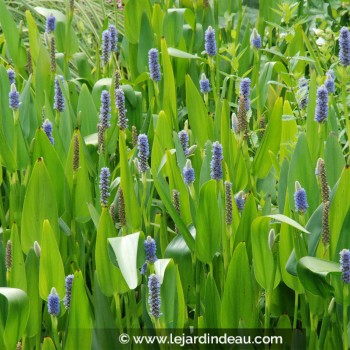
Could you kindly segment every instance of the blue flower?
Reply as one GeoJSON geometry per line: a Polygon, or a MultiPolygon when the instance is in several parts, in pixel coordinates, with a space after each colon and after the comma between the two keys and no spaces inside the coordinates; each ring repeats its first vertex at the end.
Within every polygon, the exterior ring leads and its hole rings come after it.
{"type": "Polygon", "coordinates": [[[43,122],[42,127],[43,129],[48,138],[52,145],[54,145],[54,139],[52,135],[52,129],[53,131],[52,123],[47,119],[43,122]]]}
{"type": "Polygon", "coordinates": [[[149,146],[148,139],[146,134],[140,134],[138,137],[138,150],[139,166],[139,170],[141,173],[145,173],[148,169],[149,148],[149,146]]]}
{"type": "Polygon", "coordinates": [[[240,96],[241,94],[244,98],[246,105],[246,110],[248,111],[250,107],[250,88],[251,80],[248,78],[243,78],[240,83],[240,96]]]}
{"type": "Polygon", "coordinates": [[[329,70],[326,74],[325,86],[329,94],[330,93],[334,93],[335,89],[334,73],[333,70],[329,70]]]}
{"type": "Polygon", "coordinates": [[[344,27],[342,27],[340,31],[339,42],[340,51],[339,52],[339,59],[342,65],[346,67],[346,66],[350,65],[350,34],[348,28],[344,27]]]}
{"type": "Polygon", "coordinates": [[[110,102],[110,96],[109,91],[105,90],[103,90],[101,94],[101,100],[100,113],[99,117],[100,121],[99,125],[105,130],[109,127],[110,127],[111,109],[110,102]]]}
{"type": "Polygon", "coordinates": [[[161,307],[160,288],[160,283],[159,278],[156,274],[151,274],[149,277],[148,283],[149,293],[148,301],[150,312],[150,313],[153,317],[158,318],[161,316],[160,307],[161,307]]]}
{"type": "Polygon", "coordinates": [[[295,183],[295,191],[294,195],[295,209],[301,213],[305,213],[308,207],[306,192],[304,188],[301,188],[301,186],[299,182],[297,180],[295,183]]]}
{"type": "Polygon", "coordinates": [[[240,212],[243,211],[245,203],[245,196],[243,191],[239,191],[234,197],[236,204],[237,207],[240,212]]]}
{"type": "Polygon", "coordinates": [[[205,49],[208,55],[211,56],[215,56],[217,52],[216,46],[215,31],[210,25],[205,32],[205,49]]]}
{"type": "Polygon", "coordinates": [[[117,44],[117,37],[118,33],[116,28],[113,24],[109,25],[108,29],[110,33],[110,48],[112,52],[116,52],[118,51],[117,44]]]}
{"type": "Polygon", "coordinates": [[[8,79],[9,77],[10,84],[15,84],[15,72],[12,68],[8,68],[10,69],[7,69],[8,79]]]}
{"type": "Polygon", "coordinates": [[[161,79],[160,67],[158,55],[158,50],[155,48],[153,48],[149,50],[148,55],[148,59],[150,75],[151,79],[156,82],[160,81],[161,79]]]}
{"type": "Polygon", "coordinates": [[[184,181],[187,185],[191,185],[195,180],[195,175],[194,170],[192,167],[191,161],[188,159],[187,159],[185,167],[183,169],[183,175],[184,181]]]}
{"type": "Polygon", "coordinates": [[[260,49],[262,45],[262,42],[261,37],[256,29],[257,28],[254,28],[251,35],[250,40],[253,47],[257,49],[260,49]]]}
{"type": "Polygon", "coordinates": [[[203,73],[202,72],[201,78],[199,82],[200,82],[200,89],[201,93],[209,93],[211,90],[210,83],[205,74],[203,73]]]}
{"type": "Polygon", "coordinates": [[[188,154],[189,139],[188,134],[185,130],[181,130],[178,134],[180,140],[185,156],[189,155],[188,154]]]}
{"type": "Polygon", "coordinates": [[[99,187],[100,189],[100,198],[101,204],[106,205],[108,204],[108,198],[110,194],[109,191],[109,185],[110,171],[108,167],[104,167],[101,169],[100,178],[100,183],[99,187]]]}
{"type": "Polygon", "coordinates": [[[342,277],[341,275],[342,280],[346,283],[350,283],[350,250],[348,249],[344,249],[340,251],[340,269],[342,273],[342,277]]]}
{"type": "Polygon", "coordinates": [[[19,108],[20,104],[19,98],[20,96],[18,92],[14,83],[12,84],[11,85],[11,89],[9,95],[9,107],[14,110],[16,110],[19,108]]]}
{"type": "Polygon", "coordinates": [[[54,109],[60,111],[58,112],[63,112],[65,109],[65,102],[62,90],[58,79],[60,79],[62,84],[64,83],[64,79],[63,76],[56,76],[55,78],[54,105],[54,109]]]}
{"type": "Polygon", "coordinates": [[[66,277],[65,282],[66,294],[63,301],[66,309],[68,309],[70,308],[71,298],[72,288],[74,277],[74,276],[75,275],[71,274],[66,277]]]}
{"type": "Polygon", "coordinates": [[[57,316],[60,312],[60,300],[55,288],[52,288],[50,293],[48,297],[48,313],[52,316],[57,316]]]}
{"type": "Polygon", "coordinates": [[[56,27],[56,19],[54,15],[52,14],[51,14],[47,17],[46,22],[46,32],[49,33],[54,32],[56,27]]]}
{"type": "Polygon", "coordinates": [[[213,143],[211,166],[211,178],[215,180],[219,180],[223,178],[223,173],[221,161],[223,160],[223,152],[222,145],[218,142],[217,141],[213,143]]]}
{"type": "Polygon", "coordinates": [[[323,122],[328,116],[328,92],[325,86],[323,84],[322,86],[318,88],[317,93],[316,105],[315,114],[314,120],[318,122],[319,123],[323,122]]]}
{"type": "Polygon", "coordinates": [[[102,66],[106,66],[108,64],[111,50],[111,34],[109,30],[104,30],[102,34],[102,54],[101,56],[102,66]]]}
{"type": "Polygon", "coordinates": [[[127,109],[126,111],[125,106],[125,98],[124,91],[120,88],[119,88],[115,90],[115,101],[116,107],[118,111],[118,125],[121,130],[123,130],[127,129],[128,125],[128,120],[126,116],[127,109]]]}

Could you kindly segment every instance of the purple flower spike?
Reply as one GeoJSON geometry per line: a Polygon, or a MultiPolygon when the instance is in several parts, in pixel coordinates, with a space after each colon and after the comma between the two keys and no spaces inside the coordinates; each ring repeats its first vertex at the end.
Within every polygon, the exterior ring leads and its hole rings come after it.
{"type": "Polygon", "coordinates": [[[150,76],[153,81],[157,82],[161,80],[160,66],[159,63],[158,50],[155,48],[151,48],[148,53],[149,65],[150,76]]]}
{"type": "Polygon", "coordinates": [[[56,27],[56,19],[54,15],[52,14],[51,14],[47,17],[46,22],[46,31],[48,34],[54,32],[56,27]]]}
{"type": "Polygon", "coordinates": [[[294,195],[295,207],[296,211],[298,211],[301,213],[305,213],[308,207],[306,193],[305,189],[301,187],[300,183],[297,180],[295,183],[295,191],[294,195]]]}
{"type": "Polygon", "coordinates": [[[55,288],[52,288],[50,293],[48,297],[48,311],[51,316],[57,316],[60,312],[60,300],[55,288]]]}
{"type": "Polygon", "coordinates": [[[100,186],[99,184],[100,192],[100,198],[101,204],[105,205],[105,207],[108,203],[108,198],[110,194],[109,192],[110,172],[109,168],[108,167],[104,167],[101,169],[100,178],[100,186]]]}
{"type": "Polygon", "coordinates": [[[223,173],[221,161],[223,160],[223,152],[222,145],[218,142],[214,142],[213,145],[212,155],[211,166],[211,178],[215,180],[219,180],[223,178],[223,173]]]}
{"type": "Polygon", "coordinates": [[[346,283],[350,283],[350,250],[348,249],[344,249],[340,251],[340,269],[342,273],[342,277],[341,275],[342,280],[346,283]]]}
{"type": "Polygon", "coordinates": [[[347,27],[342,27],[340,31],[339,42],[340,51],[339,52],[339,59],[342,65],[345,67],[350,65],[350,33],[347,27]]]}
{"type": "Polygon", "coordinates": [[[149,295],[148,302],[150,310],[150,313],[153,317],[158,318],[161,316],[160,308],[161,304],[160,291],[160,283],[159,278],[156,274],[151,274],[148,281],[149,295]]]}
{"type": "Polygon", "coordinates": [[[217,52],[216,46],[215,31],[211,26],[209,26],[205,33],[205,49],[208,55],[211,56],[215,56],[217,52]]]}
{"type": "Polygon", "coordinates": [[[318,88],[317,93],[316,105],[315,114],[314,120],[318,122],[318,123],[322,123],[328,116],[328,92],[325,86],[323,84],[322,86],[318,88]]]}

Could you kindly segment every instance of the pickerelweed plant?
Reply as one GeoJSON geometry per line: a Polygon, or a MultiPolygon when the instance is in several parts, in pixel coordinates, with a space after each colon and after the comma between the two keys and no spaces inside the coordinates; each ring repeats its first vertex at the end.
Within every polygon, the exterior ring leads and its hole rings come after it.
{"type": "Polygon", "coordinates": [[[66,1],[65,11],[61,2],[31,0],[23,2],[0,0],[0,187],[0,349],[119,349],[118,334],[160,333],[175,329],[197,335],[203,330],[255,329],[267,334],[288,330],[284,340],[308,349],[347,349],[348,345],[350,180],[349,155],[349,99],[350,33],[347,25],[348,7],[335,1],[259,2],[258,9],[243,5],[243,1],[66,1]]]}

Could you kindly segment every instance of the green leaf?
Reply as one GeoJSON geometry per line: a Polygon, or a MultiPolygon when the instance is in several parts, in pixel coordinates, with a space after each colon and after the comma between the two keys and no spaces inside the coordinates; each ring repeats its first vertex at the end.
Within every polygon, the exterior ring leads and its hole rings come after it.
{"type": "Polygon", "coordinates": [[[27,287],[27,293],[29,298],[30,308],[30,312],[29,316],[30,322],[27,323],[26,333],[29,337],[33,337],[41,332],[41,324],[42,302],[39,293],[39,259],[33,249],[30,249],[27,256],[25,264],[26,279],[30,282],[27,287]]]}
{"type": "Polygon", "coordinates": [[[253,261],[254,273],[257,281],[263,289],[267,291],[271,291],[276,288],[280,281],[280,274],[279,269],[274,265],[278,263],[277,259],[274,259],[273,253],[270,249],[268,243],[268,238],[270,229],[268,223],[269,225],[269,219],[265,217],[259,217],[253,221],[251,228],[252,251],[253,255],[253,261]]]}
{"type": "Polygon", "coordinates": [[[86,289],[84,279],[81,271],[77,270],[74,274],[70,306],[68,313],[68,325],[67,336],[65,346],[66,349],[90,349],[92,341],[92,318],[89,300],[86,294],[86,289]]]}
{"type": "Polygon", "coordinates": [[[88,88],[86,84],[83,84],[80,92],[79,97],[77,111],[77,116],[81,111],[81,133],[83,137],[87,136],[96,132],[97,128],[98,120],[98,116],[96,108],[88,88]]]}
{"type": "Polygon", "coordinates": [[[188,110],[188,114],[189,122],[194,139],[194,143],[203,148],[207,140],[211,140],[213,136],[213,122],[210,116],[209,116],[202,97],[193,82],[190,76],[188,74],[186,77],[186,102],[188,110]]]}
{"type": "Polygon", "coordinates": [[[47,300],[53,286],[62,300],[65,294],[65,277],[64,268],[61,255],[59,249],[54,233],[48,220],[44,220],[41,246],[41,250],[39,274],[39,288],[40,296],[43,300],[47,300]]]}
{"type": "Polygon", "coordinates": [[[199,202],[196,219],[196,228],[195,249],[198,259],[206,263],[211,262],[215,254],[219,250],[221,239],[221,224],[217,193],[217,184],[216,180],[210,180],[200,188],[199,202]]]}
{"type": "Polygon", "coordinates": [[[330,259],[338,261],[340,247],[338,247],[338,241],[342,240],[341,233],[348,236],[348,230],[342,231],[342,227],[345,220],[349,212],[350,208],[350,167],[346,166],[343,170],[339,181],[338,186],[333,199],[330,206],[329,217],[329,226],[331,234],[330,237],[330,259]]]}
{"type": "Polygon", "coordinates": [[[45,337],[43,343],[43,345],[42,350],[56,350],[55,346],[51,338],[47,337],[45,337]]]}
{"type": "Polygon", "coordinates": [[[123,190],[124,195],[125,205],[126,219],[129,227],[133,230],[137,230],[141,228],[141,215],[138,203],[134,189],[134,181],[130,171],[128,160],[128,156],[126,146],[126,136],[124,132],[120,130],[119,135],[119,141],[121,181],[120,185],[123,190]]]}
{"type": "Polygon", "coordinates": [[[95,254],[97,277],[102,292],[107,296],[111,296],[115,293],[124,293],[129,289],[119,269],[110,261],[108,253],[108,238],[115,236],[115,229],[107,207],[103,207],[97,232],[95,254]]]}
{"type": "Polygon", "coordinates": [[[24,263],[23,254],[19,238],[18,230],[18,226],[14,223],[12,227],[11,233],[12,251],[12,266],[10,274],[10,287],[20,289],[27,292],[27,282],[24,263]]]}
{"type": "Polygon", "coordinates": [[[326,142],[325,155],[325,163],[327,179],[328,183],[331,188],[335,185],[338,180],[345,165],[345,161],[341,146],[337,138],[334,134],[330,133],[328,137],[326,142]]]}
{"type": "MultiPolygon", "coordinates": [[[[5,321],[3,332],[0,336],[3,340],[7,349],[11,350],[16,348],[17,343],[24,335],[24,331],[28,320],[29,312],[29,300],[27,294],[23,291],[19,289],[15,288],[6,288],[0,287],[0,294],[3,298],[0,298],[0,309],[5,312],[1,315],[5,321]],[[8,303],[4,303],[4,297],[8,303]]],[[[0,320],[0,333],[2,330],[1,324],[2,320],[0,320]]]]}
{"type": "Polygon", "coordinates": [[[168,50],[169,55],[173,57],[181,58],[186,59],[199,59],[200,57],[186,52],[175,48],[169,47],[168,50]]]}
{"type": "Polygon", "coordinates": [[[332,273],[340,275],[340,264],[338,263],[323,260],[318,258],[312,257],[307,256],[300,259],[297,263],[297,268],[298,276],[305,289],[309,290],[313,294],[321,296],[328,299],[333,291],[333,287],[331,285],[329,281],[329,275],[332,273]]]}
{"type": "Polygon", "coordinates": [[[145,0],[129,0],[126,4],[124,8],[124,21],[125,35],[129,42],[133,44],[139,43],[140,37],[141,20],[144,11],[149,19],[151,16],[151,6],[149,1],[145,0]]]}
{"type": "Polygon", "coordinates": [[[52,227],[56,241],[59,242],[58,217],[56,199],[50,177],[43,159],[39,158],[35,164],[28,184],[24,199],[21,226],[21,237],[22,249],[26,254],[32,246],[33,248],[34,241],[38,241],[41,245],[42,237],[42,229],[44,220],[47,219],[52,227]]]}
{"type": "Polygon", "coordinates": [[[4,33],[7,45],[8,50],[11,56],[12,61],[14,62],[17,67],[24,67],[25,63],[25,51],[24,47],[21,42],[20,34],[18,30],[15,22],[10,12],[9,13],[8,5],[5,4],[4,0],[0,0],[0,21],[3,33],[4,33]]]}
{"type": "Polygon", "coordinates": [[[109,238],[108,241],[112,248],[114,253],[120,269],[127,284],[130,289],[134,289],[138,286],[139,282],[140,276],[137,266],[137,255],[140,235],[140,231],[132,234],[122,237],[109,238]]]}
{"type": "Polygon", "coordinates": [[[168,51],[167,45],[165,39],[166,38],[162,38],[161,43],[162,60],[163,72],[163,78],[162,78],[164,86],[163,89],[163,108],[166,116],[167,116],[169,123],[173,129],[178,130],[177,114],[176,99],[176,95],[174,75],[172,66],[168,51]]]}
{"type": "Polygon", "coordinates": [[[274,215],[267,215],[266,217],[282,222],[287,224],[295,228],[300,231],[304,232],[305,233],[311,233],[298,223],[290,218],[284,215],[280,214],[276,214],[274,215]]]}
{"type": "Polygon", "coordinates": [[[216,283],[212,275],[213,274],[209,274],[206,282],[204,302],[205,304],[205,312],[204,314],[205,324],[207,328],[219,328],[221,320],[221,302],[219,293],[217,288],[216,283]]]}
{"type": "Polygon", "coordinates": [[[282,112],[283,102],[282,98],[278,98],[274,106],[274,108],[271,114],[268,125],[266,130],[261,144],[254,158],[253,164],[252,166],[254,174],[259,178],[265,178],[268,174],[271,168],[272,164],[271,160],[269,156],[269,151],[271,151],[275,154],[277,154],[279,150],[281,137],[282,119],[282,112]]]}
{"type": "Polygon", "coordinates": [[[256,322],[256,302],[251,277],[251,273],[247,253],[243,242],[238,245],[233,254],[228,270],[223,293],[221,308],[221,327],[226,328],[251,328],[257,325],[256,322]]]}

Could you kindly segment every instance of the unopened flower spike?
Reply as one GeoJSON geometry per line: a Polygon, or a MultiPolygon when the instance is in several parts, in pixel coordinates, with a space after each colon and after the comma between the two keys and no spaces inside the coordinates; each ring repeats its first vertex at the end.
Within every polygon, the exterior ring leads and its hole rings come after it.
{"type": "Polygon", "coordinates": [[[53,287],[48,297],[48,311],[51,316],[58,316],[58,315],[60,312],[60,301],[59,297],[55,288],[53,287]]]}
{"type": "Polygon", "coordinates": [[[12,68],[8,68],[10,69],[7,69],[8,79],[9,77],[10,84],[15,84],[15,72],[12,68]]]}
{"type": "Polygon", "coordinates": [[[52,14],[51,14],[47,17],[46,22],[46,33],[49,33],[47,34],[54,32],[56,27],[56,17],[52,14]]]}
{"type": "Polygon", "coordinates": [[[191,161],[188,159],[187,158],[186,164],[183,170],[183,175],[184,181],[187,185],[191,185],[195,180],[195,173],[193,168],[192,167],[191,161]]]}
{"type": "Polygon", "coordinates": [[[329,94],[330,93],[334,93],[335,89],[335,79],[333,70],[329,70],[326,74],[325,86],[329,94]]]}
{"type": "Polygon", "coordinates": [[[43,130],[48,138],[52,145],[54,145],[54,139],[52,134],[53,130],[53,127],[51,121],[47,119],[46,118],[42,125],[43,130]]]}
{"type": "MultiPolygon", "coordinates": [[[[180,192],[175,189],[173,189],[172,194],[172,200],[174,207],[176,211],[179,216],[181,215],[180,198],[180,192]]],[[[175,224],[175,232],[178,233],[179,233],[178,227],[175,224]]]]}
{"type": "Polygon", "coordinates": [[[116,52],[118,51],[117,46],[117,37],[118,33],[116,27],[114,25],[110,24],[108,28],[108,29],[110,33],[110,42],[111,50],[112,52],[116,52]]]}
{"type": "Polygon", "coordinates": [[[199,80],[200,86],[200,91],[205,94],[210,92],[211,90],[210,84],[209,80],[204,73],[202,73],[200,81],[199,80]]]}
{"type": "Polygon", "coordinates": [[[301,109],[305,109],[307,107],[308,101],[308,80],[303,77],[299,79],[299,88],[297,93],[298,97],[299,108],[301,109]]]}
{"type": "Polygon", "coordinates": [[[232,113],[231,118],[231,123],[232,129],[234,133],[238,133],[239,132],[238,125],[238,119],[235,113],[232,113]]]}
{"type": "Polygon", "coordinates": [[[126,218],[125,207],[125,203],[123,191],[121,187],[119,187],[118,192],[118,211],[119,221],[121,226],[124,227],[126,226],[126,218]]]}
{"type": "Polygon", "coordinates": [[[295,209],[301,213],[305,213],[308,207],[306,193],[305,189],[301,187],[300,183],[297,180],[295,183],[295,191],[294,195],[295,209]]]}
{"type": "Polygon", "coordinates": [[[41,254],[41,248],[38,242],[36,241],[34,241],[34,246],[33,244],[34,251],[37,257],[40,258],[41,254]]]}
{"type": "Polygon", "coordinates": [[[244,191],[239,191],[234,197],[236,204],[237,207],[240,212],[243,211],[246,199],[245,200],[245,196],[244,191]]]}
{"type": "Polygon", "coordinates": [[[16,86],[13,82],[13,84],[11,84],[11,89],[9,95],[9,107],[14,110],[15,110],[19,109],[20,105],[20,99],[19,101],[20,96],[19,93],[16,88],[16,86]]]}
{"type": "Polygon", "coordinates": [[[256,29],[257,28],[254,28],[251,35],[250,40],[253,47],[257,49],[260,49],[262,45],[262,42],[261,37],[256,29]]]}
{"type": "Polygon", "coordinates": [[[12,266],[12,241],[10,240],[8,240],[6,245],[6,249],[5,264],[6,268],[8,271],[11,270],[12,266]]]}
{"type": "Polygon", "coordinates": [[[251,80],[248,78],[243,78],[240,83],[240,96],[241,94],[244,98],[246,106],[246,107],[247,112],[250,108],[250,88],[251,80]]]}
{"type": "Polygon", "coordinates": [[[62,90],[60,85],[59,78],[61,81],[62,86],[64,82],[64,80],[63,76],[56,76],[54,86],[55,86],[54,93],[54,109],[60,112],[63,112],[65,109],[65,102],[62,90]]]}
{"type": "Polygon", "coordinates": [[[232,223],[232,198],[231,193],[232,187],[232,183],[228,181],[225,181],[225,220],[227,225],[231,225],[232,223]]]}

